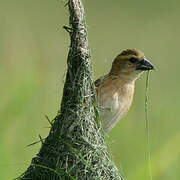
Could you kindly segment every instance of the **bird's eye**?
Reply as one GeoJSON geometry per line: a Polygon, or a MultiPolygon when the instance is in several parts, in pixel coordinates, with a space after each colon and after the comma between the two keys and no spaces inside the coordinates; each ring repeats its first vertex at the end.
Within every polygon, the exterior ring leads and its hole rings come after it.
{"type": "Polygon", "coordinates": [[[137,61],[137,59],[133,57],[128,60],[132,63],[136,63],[137,61]]]}

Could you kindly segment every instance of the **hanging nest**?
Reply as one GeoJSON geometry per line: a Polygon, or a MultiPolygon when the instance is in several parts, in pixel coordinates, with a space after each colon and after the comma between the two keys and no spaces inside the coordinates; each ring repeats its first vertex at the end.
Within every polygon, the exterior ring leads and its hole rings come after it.
{"type": "Polygon", "coordinates": [[[75,180],[123,180],[116,167],[109,157],[101,124],[98,117],[98,111],[95,104],[94,84],[92,78],[93,74],[89,49],[88,47],[87,32],[85,25],[84,11],[81,0],[69,0],[67,4],[69,8],[70,16],[69,20],[70,24],[70,27],[64,27],[70,35],[71,41],[70,48],[67,61],[68,67],[61,106],[60,110],[55,118],[51,123],[51,130],[44,142],[42,139],[42,145],[38,154],[33,158],[30,167],[17,179],[48,180],[67,180],[71,179],[75,180]]]}

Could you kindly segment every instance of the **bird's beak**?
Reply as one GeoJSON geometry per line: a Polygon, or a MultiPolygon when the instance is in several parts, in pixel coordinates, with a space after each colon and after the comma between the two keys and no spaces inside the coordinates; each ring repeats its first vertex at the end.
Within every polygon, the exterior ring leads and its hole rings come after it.
{"type": "Polygon", "coordinates": [[[144,59],[140,61],[138,67],[137,65],[136,70],[143,70],[144,71],[149,70],[153,70],[154,68],[150,61],[148,61],[148,60],[144,58],[144,59]]]}

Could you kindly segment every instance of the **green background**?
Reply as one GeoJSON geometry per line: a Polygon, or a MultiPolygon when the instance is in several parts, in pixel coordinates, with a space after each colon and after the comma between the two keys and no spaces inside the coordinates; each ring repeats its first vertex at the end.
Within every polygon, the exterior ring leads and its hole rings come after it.
{"type": "MultiPolygon", "coordinates": [[[[52,119],[56,116],[60,103],[66,70],[66,61],[69,44],[69,40],[68,33],[62,29],[62,25],[68,25],[68,10],[64,6],[65,3],[59,0],[54,1],[46,0],[33,0],[29,1],[21,0],[0,0],[0,179],[4,180],[8,180],[18,176],[27,168],[33,156],[38,152],[40,144],[28,147],[27,145],[37,141],[39,133],[44,138],[48,133],[49,129],[49,125],[45,115],[52,119]]],[[[180,1],[176,0],[136,0],[132,1],[112,0],[83,0],[85,6],[90,47],[92,55],[95,79],[109,71],[113,58],[124,49],[134,47],[143,51],[148,59],[153,63],[157,70],[151,73],[149,97],[150,143],[151,147],[152,169],[153,180],[176,180],[180,179],[180,88],[179,82],[180,78],[179,72],[180,64],[180,1]]],[[[113,158],[120,171],[127,180],[148,180],[148,164],[144,107],[145,101],[145,81],[146,75],[144,74],[136,81],[135,97],[131,108],[126,117],[122,119],[110,133],[107,139],[108,145],[113,158]]]]}

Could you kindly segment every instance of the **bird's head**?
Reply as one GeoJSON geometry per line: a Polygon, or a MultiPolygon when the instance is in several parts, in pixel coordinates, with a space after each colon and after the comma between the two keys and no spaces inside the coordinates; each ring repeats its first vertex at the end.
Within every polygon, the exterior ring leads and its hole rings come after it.
{"type": "Polygon", "coordinates": [[[154,68],[150,61],[147,60],[142,52],[136,49],[128,49],[124,51],[115,58],[112,64],[112,67],[110,72],[111,74],[115,74],[130,80],[134,80],[137,79],[142,72],[148,70],[153,70],[154,68]]]}

